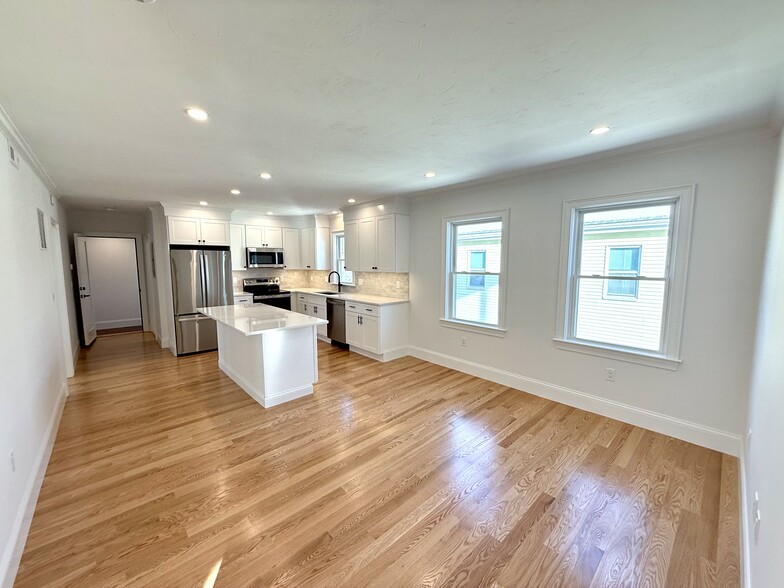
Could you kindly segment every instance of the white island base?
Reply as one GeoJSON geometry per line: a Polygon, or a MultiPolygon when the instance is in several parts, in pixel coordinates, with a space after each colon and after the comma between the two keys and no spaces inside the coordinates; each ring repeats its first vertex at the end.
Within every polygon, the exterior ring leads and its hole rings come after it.
{"type": "Polygon", "coordinates": [[[318,381],[317,326],[326,321],[263,305],[243,306],[199,308],[202,313],[215,319],[217,323],[219,368],[266,409],[313,393],[313,384],[318,381]]]}

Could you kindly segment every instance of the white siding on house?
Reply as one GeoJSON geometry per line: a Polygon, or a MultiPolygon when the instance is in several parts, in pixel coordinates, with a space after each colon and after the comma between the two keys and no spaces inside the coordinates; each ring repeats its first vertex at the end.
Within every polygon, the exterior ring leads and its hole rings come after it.
{"type": "MultiPolygon", "coordinates": [[[[664,297],[664,283],[640,281],[637,297],[621,298],[606,295],[606,279],[588,278],[579,281],[577,313],[575,325],[575,337],[582,339],[649,350],[659,350],[664,297]]],[[[640,275],[650,277],[662,277],[665,271],[668,239],[667,235],[629,238],[622,235],[615,237],[608,233],[607,238],[585,239],[582,246],[581,275],[606,275],[610,247],[641,247],[640,262],[640,275]]]]}

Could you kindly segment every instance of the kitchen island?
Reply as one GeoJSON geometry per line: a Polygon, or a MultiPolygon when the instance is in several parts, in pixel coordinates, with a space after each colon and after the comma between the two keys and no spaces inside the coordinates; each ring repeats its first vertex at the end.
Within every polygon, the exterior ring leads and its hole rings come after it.
{"type": "Polygon", "coordinates": [[[199,308],[199,312],[215,320],[217,324],[219,368],[261,405],[267,408],[314,393],[312,385],[318,381],[318,366],[316,331],[319,325],[328,323],[324,319],[312,317],[262,304],[248,304],[199,308]]]}

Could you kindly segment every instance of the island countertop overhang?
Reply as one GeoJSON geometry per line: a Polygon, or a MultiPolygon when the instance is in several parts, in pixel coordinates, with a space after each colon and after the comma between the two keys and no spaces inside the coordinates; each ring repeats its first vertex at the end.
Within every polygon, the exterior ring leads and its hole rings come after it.
{"type": "Polygon", "coordinates": [[[198,312],[247,336],[261,335],[269,332],[312,327],[329,323],[325,320],[262,304],[254,304],[252,305],[233,305],[198,308],[198,312]]]}

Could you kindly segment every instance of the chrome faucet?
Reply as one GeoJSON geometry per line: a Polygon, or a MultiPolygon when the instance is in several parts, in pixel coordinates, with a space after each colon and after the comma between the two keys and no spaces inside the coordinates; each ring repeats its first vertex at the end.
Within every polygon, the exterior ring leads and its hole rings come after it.
{"type": "Polygon", "coordinates": [[[342,287],[340,273],[336,271],[332,270],[328,275],[327,279],[328,283],[332,283],[330,281],[332,274],[336,274],[338,279],[337,286],[338,284],[338,293],[342,292],[342,287]]]}

